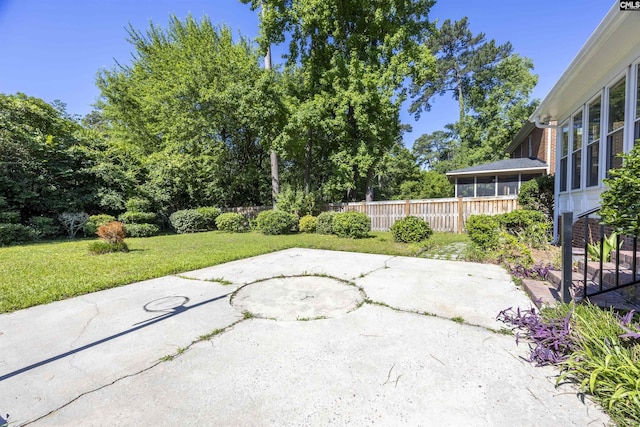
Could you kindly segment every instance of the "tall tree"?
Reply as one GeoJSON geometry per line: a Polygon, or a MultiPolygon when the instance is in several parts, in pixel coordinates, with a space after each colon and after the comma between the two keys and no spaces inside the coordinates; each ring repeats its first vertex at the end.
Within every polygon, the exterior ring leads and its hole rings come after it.
{"type": "Polygon", "coordinates": [[[97,80],[102,94],[102,109],[110,124],[109,143],[132,158],[139,184],[137,190],[155,201],[158,207],[169,211],[204,204],[218,205],[265,204],[271,201],[269,178],[269,153],[284,118],[277,74],[260,69],[259,52],[244,37],[234,42],[231,29],[224,27],[214,27],[207,18],[197,21],[189,16],[184,22],[173,16],[166,29],[152,25],[144,32],[129,28],[129,40],[136,49],[132,65],[103,71],[97,80]]]}
{"type": "Polygon", "coordinates": [[[415,80],[412,85],[411,92],[414,100],[409,110],[419,116],[422,111],[429,111],[434,97],[443,95],[450,92],[459,104],[459,121],[463,120],[469,107],[466,105],[470,90],[473,86],[474,74],[491,67],[512,53],[512,47],[509,42],[498,46],[494,40],[486,41],[485,33],[480,33],[474,36],[469,28],[468,18],[466,17],[458,21],[445,20],[435,35],[427,40],[427,46],[436,56],[436,77],[419,79],[415,80]]]}
{"type": "MultiPolygon", "coordinates": [[[[276,208],[277,198],[280,191],[279,164],[277,151],[272,147],[270,150],[270,164],[271,172],[272,194],[272,200],[274,209],[276,208]]],[[[271,46],[268,44],[264,59],[264,66],[265,70],[270,71],[272,68],[272,63],[271,46]]],[[[263,17],[264,15],[264,5],[263,3],[261,10],[263,17]]]]}
{"type": "MultiPolygon", "coordinates": [[[[338,146],[334,154],[341,152],[340,159],[348,157],[354,180],[365,178],[366,200],[372,200],[376,167],[399,133],[399,109],[404,97],[403,82],[417,72],[427,75],[434,60],[421,42],[432,28],[426,17],[433,0],[362,0],[346,2],[339,0],[262,0],[267,7],[261,22],[261,43],[263,51],[269,43],[283,43],[287,37],[290,41],[286,65],[302,84],[301,97],[293,117],[283,135],[283,145],[294,146],[296,141],[304,141],[305,169],[310,172],[312,153],[317,150],[316,141],[334,140],[338,146]]],[[[260,0],[241,0],[255,8],[260,5],[260,0]]],[[[344,167],[342,162],[336,168],[344,167]]]]}

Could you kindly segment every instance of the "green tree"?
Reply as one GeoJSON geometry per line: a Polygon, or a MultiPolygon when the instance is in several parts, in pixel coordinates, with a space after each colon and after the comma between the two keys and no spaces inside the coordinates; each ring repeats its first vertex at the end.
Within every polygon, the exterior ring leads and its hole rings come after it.
{"type": "Polygon", "coordinates": [[[366,200],[372,200],[376,168],[384,155],[393,144],[400,130],[399,109],[404,97],[403,84],[405,79],[417,74],[427,75],[433,63],[433,58],[421,43],[432,27],[426,18],[433,0],[388,0],[382,1],[362,0],[347,2],[336,0],[242,0],[256,8],[262,3],[265,7],[261,22],[261,45],[264,52],[269,44],[289,41],[289,51],[286,56],[289,72],[300,84],[295,110],[281,141],[283,147],[298,147],[305,155],[305,188],[310,189],[310,173],[317,144],[329,140],[336,141],[337,147],[329,157],[341,160],[333,167],[341,179],[330,184],[335,188],[338,184],[348,194],[358,180],[364,179],[366,200]],[[343,181],[349,174],[354,179],[349,182],[343,181]],[[351,169],[351,173],[345,173],[345,166],[351,169]]]}
{"type": "Polygon", "coordinates": [[[400,195],[397,199],[426,199],[452,197],[454,196],[454,186],[443,173],[432,171],[420,171],[419,179],[406,181],[401,184],[400,189],[400,195]]]}
{"type": "Polygon", "coordinates": [[[22,222],[35,215],[60,213],[64,211],[90,209],[95,205],[95,190],[98,180],[92,171],[94,160],[90,155],[90,142],[82,137],[81,127],[66,113],[64,104],[58,101],[54,107],[40,99],[19,93],[15,95],[0,94],[0,191],[9,209],[20,211],[22,222]]]}
{"type": "Polygon", "coordinates": [[[261,70],[259,53],[249,41],[241,37],[237,42],[233,40],[232,31],[226,27],[214,27],[207,17],[197,21],[191,17],[181,20],[172,16],[166,29],[152,25],[144,33],[129,27],[129,40],[135,48],[132,66],[122,66],[101,72],[97,81],[102,95],[101,109],[109,123],[109,146],[133,159],[130,174],[136,177],[136,192],[153,200],[158,208],[169,211],[203,205],[220,205],[265,204],[271,202],[269,152],[273,141],[280,132],[286,111],[281,102],[280,86],[277,73],[261,70]]]}

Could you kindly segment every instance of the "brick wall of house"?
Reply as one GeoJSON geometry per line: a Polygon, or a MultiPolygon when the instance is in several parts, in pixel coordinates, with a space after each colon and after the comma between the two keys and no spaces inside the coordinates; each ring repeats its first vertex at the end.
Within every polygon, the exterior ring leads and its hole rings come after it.
{"type": "Polygon", "coordinates": [[[534,128],[530,134],[524,138],[522,142],[511,152],[511,158],[522,158],[529,157],[529,135],[532,137],[531,140],[532,145],[531,150],[531,155],[550,164],[550,174],[555,174],[555,141],[556,133],[555,129],[546,129],[534,128]],[[547,159],[547,148],[550,144],[551,148],[550,157],[551,158],[547,159]]]}
{"type": "MultiPolygon", "coordinates": [[[[580,248],[585,248],[585,218],[582,218],[573,224],[572,231],[573,229],[573,247],[580,248]]],[[[601,235],[600,233],[601,227],[598,219],[594,218],[589,218],[586,236],[587,239],[587,243],[594,243],[599,242],[601,235]]],[[[622,250],[632,250],[633,246],[633,238],[629,236],[621,236],[622,246],[622,250]]],[[[604,226],[604,232],[605,236],[609,236],[614,230],[611,226],[604,226]]],[[[562,236],[562,224],[560,216],[558,219],[559,229],[559,236],[562,236]]]]}

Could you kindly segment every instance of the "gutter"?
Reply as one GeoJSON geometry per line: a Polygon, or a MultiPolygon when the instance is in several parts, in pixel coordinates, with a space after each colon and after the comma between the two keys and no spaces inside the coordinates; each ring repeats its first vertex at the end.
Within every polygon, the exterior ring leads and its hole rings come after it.
{"type": "MultiPolygon", "coordinates": [[[[536,115],[535,120],[535,127],[543,129],[553,129],[557,130],[559,127],[559,125],[543,124],[540,121],[540,115],[536,115]]],[[[558,227],[558,221],[554,211],[553,226],[553,233],[554,239],[552,244],[557,245],[559,242],[558,227]]],[[[554,180],[554,206],[559,206],[558,199],[559,189],[555,187],[558,183],[557,180],[554,180]]],[[[556,140],[559,134],[556,131],[556,140]]],[[[549,140],[548,144],[549,148],[551,143],[549,140]]],[[[558,150],[557,143],[556,145],[556,150],[558,150]]]]}

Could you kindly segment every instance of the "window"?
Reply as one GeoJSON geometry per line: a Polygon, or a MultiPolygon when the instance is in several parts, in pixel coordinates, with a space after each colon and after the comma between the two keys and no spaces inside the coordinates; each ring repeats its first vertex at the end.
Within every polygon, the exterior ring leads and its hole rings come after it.
{"type": "Polygon", "coordinates": [[[476,186],[476,196],[480,197],[483,196],[495,196],[496,186],[496,176],[489,176],[487,177],[477,177],[476,180],[477,185],[476,186]]]}
{"type": "Polygon", "coordinates": [[[567,191],[567,174],[568,150],[569,128],[568,123],[566,123],[561,126],[560,139],[561,154],[560,159],[560,191],[567,191]]]}
{"type": "Polygon", "coordinates": [[[518,189],[519,177],[518,175],[511,175],[507,176],[498,176],[498,195],[514,195],[518,193],[518,189]]]}
{"type": "Polygon", "coordinates": [[[587,172],[586,183],[587,187],[598,185],[599,179],[599,147],[601,124],[601,98],[599,98],[588,105],[588,135],[586,157],[586,162],[587,172]]]}
{"type": "Polygon", "coordinates": [[[474,178],[458,178],[456,183],[457,185],[457,197],[474,197],[474,178]]]}
{"type": "Polygon", "coordinates": [[[620,167],[622,164],[622,160],[618,155],[624,151],[624,132],[625,110],[625,85],[626,79],[623,77],[609,89],[607,141],[607,170],[620,167]]]}
{"type": "Polygon", "coordinates": [[[583,124],[582,115],[582,111],[573,117],[572,148],[572,180],[571,189],[579,189],[581,185],[581,170],[582,148],[582,136],[583,132],[582,128],[583,124]]]}
{"type": "Polygon", "coordinates": [[[636,110],[635,115],[636,115],[634,135],[634,144],[640,144],[640,85],[640,64],[638,64],[636,68],[636,110]]]}

